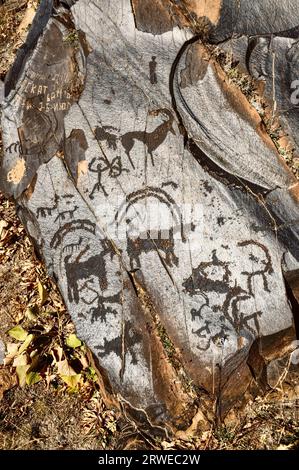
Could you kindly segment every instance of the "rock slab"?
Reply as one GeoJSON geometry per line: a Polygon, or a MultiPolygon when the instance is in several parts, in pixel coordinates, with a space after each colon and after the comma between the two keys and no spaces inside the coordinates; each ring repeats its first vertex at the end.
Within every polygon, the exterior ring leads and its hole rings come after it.
{"type": "MultiPolygon", "coordinates": [[[[293,313],[287,297],[282,262],[295,268],[298,263],[298,183],[281,161],[271,140],[261,128],[259,117],[250,107],[241,93],[232,87],[195,33],[213,24],[214,37],[226,3],[214,1],[214,8],[207,12],[203,5],[194,12],[192,2],[176,2],[176,16],[170,15],[173,2],[156,2],[167,20],[158,24],[152,16],[150,2],[105,0],[98,2],[80,0],[67,2],[42,1],[27,41],[6,80],[2,121],[5,155],[0,168],[0,188],[16,199],[19,215],[51,275],[57,282],[80,335],[96,356],[107,388],[137,418],[156,425],[158,429],[188,426],[201,399],[216,403],[216,414],[222,418],[233,404],[249,390],[264,386],[263,379],[267,363],[285,354],[295,335],[293,313]]],[[[232,33],[224,28],[219,37],[232,33]]],[[[278,27],[294,27],[286,22],[278,27]]]]}

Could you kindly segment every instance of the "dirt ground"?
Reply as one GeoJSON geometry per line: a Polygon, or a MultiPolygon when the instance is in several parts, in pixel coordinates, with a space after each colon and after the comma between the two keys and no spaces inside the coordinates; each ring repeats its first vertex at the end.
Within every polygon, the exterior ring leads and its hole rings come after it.
{"type": "MultiPolygon", "coordinates": [[[[55,286],[47,276],[41,263],[37,258],[31,243],[17,217],[14,204],[0,194],[0,338],[6,346],[5,365],[0,365],[0,449],[211,449],[293,449],[299,446],[299,371],[283,361],[277,364],[280,380],[264,397],[258,397],[241,410],[233,409],[220,427],[211,422],[204,427],[192,425],[189,432],[179,434],[171,440],[156,439],[138,429],[134,424],[115,410],[107,409],[102,400],[99,383],[86,348],[75,335],[74,327],[55,286]]],[[[32,20],[38,1],[17,1],[7,0],[0,8],[0,79],[3,80],[18,48],[22,43],[32,20]]]]}

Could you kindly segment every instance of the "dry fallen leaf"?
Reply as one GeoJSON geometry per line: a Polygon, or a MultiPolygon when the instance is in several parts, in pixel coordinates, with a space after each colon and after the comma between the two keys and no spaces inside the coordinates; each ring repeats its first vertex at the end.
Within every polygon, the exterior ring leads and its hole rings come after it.
{"type": "Polygon", "coordinates": [[[37,372],[30,372],[26,374],[26,384],[30,386],[35,384],[42,380],[42,379],[41,375],[37,372]]]}
{"type": "Polygon", "coordinates": [[[10,389],[14,386],[16,385],[17,381],[15,374],[13,374],[9,368],[0,367],[0,401],[3,397],[4,392],[10,389]]]}
{"type": "Polygon", "coordinates": [[[75,334],[70,334],[66,340],[66,343],[68,347],[72,348],[76,348],[82,345],[82,343],[77,337],[75,334]]]}
{"type": "Polygon", "coordinates": [[[20,387],[24,387],[26,384],[26,378],[27,372],[30,367],[30,365],[20,365],[16,367],[16,374],[17,374],[20,387]]]}
{"type": "Polygon", "coordinates": [[[280,444],[276,449],[277,450],[290,450],[292,448],[292,444],[288,445],[284,445],[280,444]]]}
{"type": "Polygon", "coordinates": [[[0,220],[0,239],[1,241],[3,237],[4,239],[5,233],[4,229],[7,227],[8,227],[8,223],[4,220],[0,220]],[[4,233],[4,235],[2,238],[2,234],[4,233]]]}
{"type": "Polygon", "coordinates": [[[79,383],[81,380],[81,374],[77,374],[73,375],[61,375],[62,380],[71,388],[75,388],[79,383]]]}
{"type": "Polygon", "coordinates": [[[28,363],[27,355],[26,354],[22,354],[20,355],[15,357],[14,361],[13,362],[13,366],[15,367],[27,365],[28,363]]]}
{"type": "Polygon", "coordinates": [[[25,341],[28,335],[27,331],[23,329],[23,327],[19,325],[17,325],[9,330],[8,333],[9,336],[19,341],[25,341]]]}
{"type": "Polygon", "coordinates": [[[67,360],[62,360],[64,361],[58,361],[56,364],[59,375],[67,376],[71,376],[76,375],[76,373],[69,364],[67,360]]]}
{"type": "Polygon", "coordinates": [[[41,303],[41,307],[47,301],[48,297],[48,293],[44,285],[40,282],[38,282],[38,290],[41,303]]]}
{"type": "Polygon", "coordinates": [[[164,451],[165,450],[173,450],[175,447],[175,442],[162,441],[161,444],[161,445],[164,451]]]}
{"type": "Polygon", "coordinates": [[[16,343],[7,343],[6,345],[7,353],[5,358],[3,362],[5,366],[6,365],[9,365],[17,354],[18,352],[19,345],[16,343]]]}

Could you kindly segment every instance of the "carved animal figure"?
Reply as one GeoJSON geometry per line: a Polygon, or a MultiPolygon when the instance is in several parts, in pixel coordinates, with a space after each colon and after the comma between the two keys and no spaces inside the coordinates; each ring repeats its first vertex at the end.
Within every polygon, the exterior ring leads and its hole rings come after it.
{"type": "Polygon", "coordinates": [[[129,351],[131,355],[132,359],[132,364],[137,364],[138,362],[136,354],[133,348],[134,346],[142,341],[142,335],[134,329],[133,324],[129,321],[125,323],[124,330],[124,336],[119,336],[111,340],[104,339],[104,346],[96,346],[96,348],[99,352],[98,351],[98,356],[102,358],[108,355],[113,351],[118,357],[122,357],[123,347],[124,347],[125,352],[129,351]]]}
{"type": "Polygon", "coordinates": [[[75,251],[80,249],[79,248],[81,245],[83,241],[83,239],[81,236],[78,241],[76,243],[72,243],[65,246],[62,251],[63,253],[67,253],[71,254],[75,251]]]}
{"type": "Polygon", "coordinates": [[[20,142],[15,142],[5,148],[5,152],[12,153],[19,153],[21,156],[23,153],[23,151],[20,142]]]}
{"type": "Polygon", "coordinates": [[[103,250],[98,254],[94,255],[83,261],[79,261],[89,249],[89,246],[85,247],[74,260],[71,254],[66,256],[64,260],[64,265],[66,274],[68,289],[68,297],[70,302],[79,303],[79,288],[78,284],[80,280],[88,279],[89,277],[94,276],[98,278],[101,289],[103,290],[107,289],[108,285],[105,260],[104,257],[109,253],[112,257],[114,253],[111,245],[108,240],[103,240],[102,243],[103,250]]]}
{"type": "Polygon", "coordinates": [[[44,218],[48,216],[46,215],[52,215],[52,212],[56,210],[58,206],[59,201],[59,197],[56,193],[54,197],[54,202],[53,206],[49,207],[38,207],[37,210],[37,218],[41,217],[44,218]]]}
{"type": "Polygon", "coordinates": [[[169,231],[169,239],[164,239],[158,238],[152,239],[149,234],[148,234],[146,239],[142,238],[133,238],[127,237],[127,249],[130,259],[131,269],[141,268],[140,260],[141,253],[148,253],[152,251],[161,253],[162,252],[166,255],[163,258],[164,262],[170,267],[178,265],[178,258],[174,252],[175,245],[174,244],[173,230],[171,228],[169,231]]]}
{"type": "Polygon", "coordinates": [[[148,253],[152,251],[157,252],[166,265],[170,267],[178,265],[178,259],[174,252],[175,248],[175,243],[174,236],[175,230],[179,230],[183,235],[183,227],[181,213],[179,208],[172,197],[164,189],[153,187],[146,187],[127,196],[125,201],[120,208],[115,217],[116,224],[119,226],[125,222],[126,226],[127,244],[127,249],[130,259],[131,269],[140,268],[140,257],[142,253],[148,253]],[[157,236],[153,237],[151,233],[151,227],[144,227],[142,231],[138,225],[133,229],[137,236],[132,236],[128,230],[132,221],[128,216],[128,211],[136,209],[135,217],[137,213],[137,220],[140,220],[144,214],[138,205],[141,201],[145,199],[149,200],[151,197],[170,213],[170,225],[167,229],[167,239],[165,236],[165,230],[157,230],[157,236]]]}
{"type": "Polygon", "coordinates": [[[37,208],[37,217],[41,217],[44,218],[48,216],[51,216],[54,211],[62,209],[58,214],[53,223],[55,223],[60,220],[64,220],[68,217],[73,218],[74,214],[77,210],[79,206],[73,205],[73,200],[75,196],[71,194],[66,194],[62,196],[55,194],[54,199],[54,203],[52,207],[41,207],[37,208]],[[71,209],[67,209],[63,210],[65,204],[67,207],[72,206],[71,209]]]}
{"type": "Polygon", "coordinates": [[[185,290],[190,296],[194,296],[200,294],[204,292],[217,292],[221,294],[226,293],[230,290],[230,277],[231,273],[228,267],[229,263],[224,261],[219,260],[216,253],[216,250],[213,250],[212,255],[212,260],[207,262],[201,262],[197,268],[193,268],[191,276],[185,280],[182,284],[185,290]],[[217,268],[217,276],[211,277],[209,276],[209,272],[213,268],[217,268]]]}
{"type": "MultiPolygon", "coordinates": [[[[221,312],[223,316],[233,327],[237,332],[244,328],[255,336],[259,333],[259,318],[263,313],[260,311],[253,311],[254,305],[249,305],[249,309],[246,313],[242,311],[242,303],[254,300],[253,285],[253,278],[256,276],[261,276],[263,281],[264,290],[269,291],[267,276],[273,272],[272,264],[270,256],[266,247],[258,242],[252,240],[248,240],[243,242],[239,242],[238,246],[251,248],[248,258],[252,263],[252,271],[244,271],[240,274],[247,276],[247,290],[245,290],[235,282],[235,285],[231,286],[231,273],[228,267],[228,263],[220,260],[217,256],[215,249],[212,254],[212,261],[206,262],[201,262],[198,267],[193,269],[190,277],[183,282],[183,286],[185,290],[190,296],[201,295],[208,292],[217,292],[220,294],[225,294],[224,300],[218,305],[214,305],[212,309],[215,312],[221,312]],[[215,275],[210,275],[211,268],[216,268],[215,275]],[[250,321],[254,323],[249,324],[250,321]]],[[[192,322],[197,318],[202,319],[201,311],[204,305],[198,310],[193,308],[191,312],[192,322]]],[[[202,338],[201,332],[207,329],[208,325],[192,332],[202,338]]]]}
{"type": "Polygon", "coordinates": [[[201,334],[204,332],[208,334],[211,334],[210,328],[209,327],[211,323],[210,321],[206,320],[204,326],[201,327],[197,330],[196,331],[192,330],[192,333],[197,335],[200,338],[206,338],[206,334],[201,334]]]}
{"type": "Polygon", "coordinates": [[[247,276],[248,291],[253,296],[253,287],[252,283],[255,276],[261,276],[263,281],[264,291],[270,292],[266,275],[270,275],[273,273],[273,269],[272,262],[268,249],[262,244],[253,240],[247,240],[249,241],[239,242],[237,246],[244,247],[257,247],[260,252],[262,256],[254,256],[252,252],[249,254],[249,258],[253,263],[253,267],[255,268],[252,272],[244,271],[243,270],[242,274],[247,276]]]}
{"type": "Polygon", "coordinates": [[[56,221],[64,220],[69,217],[71,219],[75,218],[74,217],[75,212],[77,211],[79,207],[78,206],[74,206],[71,210],[67,210],[60,212],[56,218],[55,217],[54,223],[58,222],[56,221]]]}
{"type": "Polygon", "coordinates": [[[161,114],[165,115],[168,119],[158,126],[155,130],[151,132],[141,131],[134,131],[128,132],[121,137],[121,142],[125,150],[129,160],[132,168],[136,168],[135,167],[132,161],[130,153],[135,143],[135,141],[139,141],[144,143],[151,158],[152,165],[154,166],[153,153],[164,141],[166,139],[168,132],[170,132],[175,135],[175,132],[173,128],[173,123],[174,119],[173,114],[166,108],[155,111],[151,114],[161,114]]]}
{"type": "Polygon", "coordinates": [[[113,303],[114,301],[113,297],[99,297],[99,299],[97,307],[92,308],[91,313],[91,323],[94,323],[94,321],[98,321],[100,319],[101,322],[105,322],[107,314],[110,313],[114,315],[118,314],[117,310],[109,306],[105,306],[105,303],[113,303]]]}
{"type": "Polygon", "coordinates": [[[202,310],[206,307],[210,308],[209,307],[209,299],[207,298],[205,298],[206,302],[200,306],[200,307],[198,310],[194,308],[192,308],[190,314],[191,312],[191,320],[194,321],[197,319],[195,318],[201,319],[199,320],[203,319],[203,317],[202,310]]]}
{"type": "MultiPolygon", "coordinates": [[[[230,336],[225,333],[230,330],[229,329],[227,326],[223,325],[222,324],[220,331],[211,337],[210,340],[215,344],[219,346],[222,346],[224,343],[229,337],[230,336]]],[[[209,347],[210,345],[210,341],[208,346],[209,347]]]]}
{"type": "MultiPolygon", "coordinates": [[[[109,296],[100,296],[96,290],[88,286],[88,290],[94,292],[96,295],[96,300],[94,297],[90,302],[83,297],[82,298],[83,302],[88,305],[92,305],[97,300],[97,306],[91,308],[91,322],[97,321],[100,319],[101,322],[105,322],[107,314],[110,313],[116,315],[118,314],[117,310],[112,308],[111,306],[107,306],[104,304],[121,304],[121,300],[122,290],[113,295],[109,296]]],[[[84,287],[90,282],[87,281],[84,287]]],[[[81,287],[80,291],[83,289],[81,287]]]]}
{"type": "Polygon", "coordinates": [[[56,249],[60,245],[61,245],[64,239],[68,234],[76,232],[81,230],[94,235],[96,230],[96,225],[92,222],[87,219],[78,219],[73,221],[72,221],[65,224],[61,227],[59,229],[55,234],[52,239],[50,243],[51,248],[56,249]]]}
{"type": "Polygon", "coordinates": [[[108,147],[114,150],[118,149],[117,148],[117,135],[114,134],[110,132],[107,131],[110,130],[115,130],[117,129],[113,127],[104,125],[106,126],[98,127],[96,127],[95,132],[96,139],[100,142],[102,141],[106,141],[108,145],[108,147]]]}
{"type": "Polygon", "coordinates": [[[202,343],[196,347],[201,351],[207,351],[210,347],[212,342],[219,347],[223,346],[224,343],[229,337],[227,333],[230,329],[226,326],[221,324],[221,329],[216,334],[212,335],[211,336],[211,332],[209,328],[209,322],[207,321],[205,326],[198,330],[192,333],[197,334],[200,338],[203,338],[208,341],[204,346],[202,343]],[[201,331],[206,331],[208,335],[210,335],[208,338],[206,335],[198,334],[198,332],[201,333],[201,331]]]}

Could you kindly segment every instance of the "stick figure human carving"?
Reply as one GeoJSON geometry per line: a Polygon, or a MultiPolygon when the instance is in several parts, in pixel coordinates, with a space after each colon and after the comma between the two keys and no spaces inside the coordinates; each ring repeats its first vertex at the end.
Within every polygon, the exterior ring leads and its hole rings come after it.
{"type": "Polygon", "coordinates": [[[156,69],[157,65],[156,58],[155,56],[152,56],[152,60],[149,62],[150,80],[151,84],[156,84],[157,82],[157,78],[156,69]]]}
{"type": "Polygon", "coordinates": [[[104,195],[109,196],[102,182],[102,174],[108,171],[108,177],[115,178],[119,176],[124,172],[128,172],[128,169],[123,168],[120,156],[116,156],[111,162],[105,157],[97,158],[93,158],[89,165],[89,170],[94,173],[98,174],[98,181],[94,186],[89,196],[91,200],[94,199],[94,192],[102,190],[104,195]]]}

